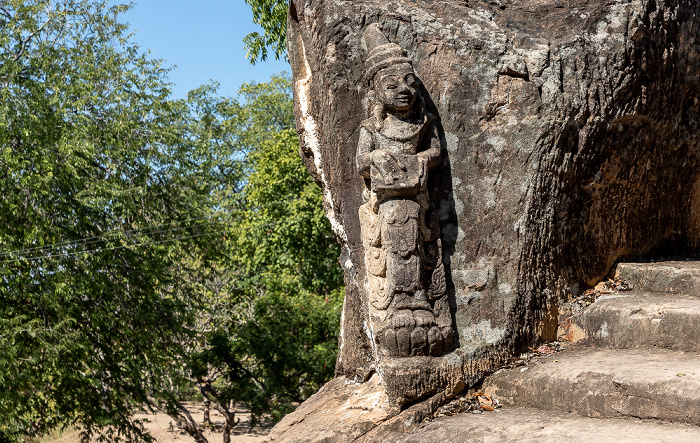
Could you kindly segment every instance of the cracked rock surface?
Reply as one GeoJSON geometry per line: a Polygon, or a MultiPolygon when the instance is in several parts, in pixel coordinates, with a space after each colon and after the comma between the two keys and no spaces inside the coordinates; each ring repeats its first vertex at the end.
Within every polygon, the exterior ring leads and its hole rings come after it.
{"type": "Polygon", "coordinates": [[[294,77],[295,109],[305,165],[324,191],[325,211],[344,249],[341,259],[347,283],[337,376],[362,382],[376,373],[380,375],[377,388],[387,396],[389,408],[407,407],[417,400],[438,405],[529,344],[556,338],[559,300],[578,295],[603,278],[619,259],[662,252],[696,252],[700,243],[699,124],[700,2],[696,0],[443,1],[335,0],[291,0],[289,24],[289,55],[294,77]],[[437,116],[444,148],[441,165],[429,185],[439,220],[450,303],[457,338],[455,350],[440,358],[406,359],[378,367],[366,326],[367,310],[366,275],[358,209],[362,202],[362,180],[354,165],[361,121],[367,117],[363,32],[370,23],[378,23],[389,39],[405,49],[423,85],[427,111],[437,116]]]}

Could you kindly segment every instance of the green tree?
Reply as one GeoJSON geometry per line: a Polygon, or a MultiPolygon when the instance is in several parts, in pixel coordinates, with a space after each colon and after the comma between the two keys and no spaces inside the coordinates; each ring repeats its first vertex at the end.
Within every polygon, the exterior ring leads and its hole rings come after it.
{"type": "Polygon", "coordinates": [[[244,85],[241,89],[241,111],[234,124],[240,151],[247,154],[240,160],[246,173],[242,191],[222,202],[232,221],[227,227],[226,240],[220,247],[228,253],[215,269],[210,269],[196,278],[202,283],[201,290],[212,302],[210,311],[205,311],[201,339],[188,366],[202,393],[229,421],[224,429],[225,435],[236,424],[234,403],[247,406],[253,414],[254,422],[269,414],[275,421],[293,409],[293,404],[304,400],[332,377],[337,350],[339,319],[343,293],[342,273],[338,264],[339,247],[323,213],[321,190],[313,183],[300,158],[298,137],[292,129],[291,80],[286,76],[274,76],[268,83],[244,85]]]}
{"type": "Polygon", "coordinates": [[[253,21],[263,28],[263,33],[254,32],[249,34],[243,39],[247,50],[247,57],[253,65],[259,60],[265,61],[268,56],[268,49],[272,50],[277,60],[286,56],[286,32],[288,1],[284,0],[244,0],[251,7],[253,14],[253,21]]]}
{"type": "Polygon", "coordinates": [[[211,241],[223,234],[215,212],[218,194],[234,187],[237,172],[227,143],[213,145],[206,131],[193,131],[189,103],[170,100],[166,72],[159,61],[146,58],[129,40],[117,18],[127,7],[94,0],[19,0],[0,3],[0,185],[0,383],[0,441],[38,435],[56,426],[82,424],[87,438],[107,424],[105,439],[149,439],[132,415],[135,406],[175,408],[178,379],[172,378],[172,368],[183,365],[185,346],[194,336],[196,300],[187,286],[186,258],[195,250],[206,263],[218,254],[211,241]]]}
{"type": "Polygon", "coordinates": [[[266,399],[249,403],[254,414],[271,413],[276,421],[292,409],[292,402],[301,402],[332,377],[335,363],[342,296],[342,274],[338,265],[339,247],[322,210],[320,189],[312,182],[300,159],[296,133],[287,129],[264,143],[251,155],[254,168],[244,192],[247,206],[242,221],[236,225],[232,237],[235,241],[237,254],[233,258],[233,266],[242,271],[237,282],[241,298],[254,300],[252,317],[231,324],[228,333],[231,355],[241,362],[251,361],[247,369],[259,383],[245,379],[246,368],[231,367],[229,373],[246,399],[266,399]]]}
{"type": "MultiPolygon", "coordinates": [[[[194,90],[186,100],[171,100],[166,68],[138,51],[118,19],[127,6],[109,6],[107,0],[14,0],[0,3],[0,198],[0,442],[41,435],[52,428],[76,424],[84,428],[84,438],[150,440],[132,413],[137,408],[165,410],[186,427],[194,422],[180,400],[193,381],[219,406],[236,400],[250,407],[256,418],[268,413],[278,418],[331,377],[336,350],[343,278],[337,265],[338,247],[321,210],[321,194],[302,167],[294,134],[289,77],[274,77],[269,83],[244,86],[241,101],[217,97],[215,84],[194,90]]],[[[190,431],[202,441],[195,425],[190,431]]]]}

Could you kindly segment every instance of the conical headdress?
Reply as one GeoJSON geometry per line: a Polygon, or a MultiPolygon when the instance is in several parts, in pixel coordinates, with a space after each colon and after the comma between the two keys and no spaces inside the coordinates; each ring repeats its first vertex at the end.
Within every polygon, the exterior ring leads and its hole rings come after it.
{"type": "Polygon", "coordinates": [[[365,29],[364,36],[368,52],[366,60],[366,79],[369,84],[378,71],[395,64],[405,63],[412,64],[410,59],[406,57],[404,50],[399,45],[389,42],[386,36],[382,32],[379,23],[372,23],[365,29]]]}

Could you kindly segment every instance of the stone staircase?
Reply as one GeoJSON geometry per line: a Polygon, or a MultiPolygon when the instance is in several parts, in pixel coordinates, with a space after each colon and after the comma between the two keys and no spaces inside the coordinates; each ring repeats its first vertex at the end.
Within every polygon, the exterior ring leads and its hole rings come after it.
{"type": "Polygon", "coordinates": [[[439,441],[439,432],[451,437],[447,441],[547,441],[606,442],[649,441],[700,442],[700,261],[665,261],[644,263],[621,263],[616,268],[617,289],[597,291],[595,302],[572,314],[562,322],[563,334],[573,341],[562,351],[532,359],[525,365],[499,371],[486,379],[482,390],[502,403],[504,407],[495,413],[461,414],[436,420],[412,435],[417,441],[439,441]]]}

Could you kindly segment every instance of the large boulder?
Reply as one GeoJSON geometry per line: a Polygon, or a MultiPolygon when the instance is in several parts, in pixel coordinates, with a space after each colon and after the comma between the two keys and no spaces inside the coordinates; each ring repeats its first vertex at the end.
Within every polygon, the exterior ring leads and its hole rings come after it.
{"type": "Polygon", "coordinates": [[[343,248],[341,260],[347,284],[336,373],[350,384],[364,382],[377,373],[391,409],[398,410],[425,398],[429,409],[473,383],[520,349],[556,337],[559,304],[604,278],[619,259],[636,256],[696,251],[700,245],[699,122],[700,2],[696,0],[441,1],[337,0],[291,0],[289,18],[289,55],[294,78],[295,109],[303,159],[315,180],[323,188],[325,211],[343,248]],[[386,358],[378,354],[371,318],[360,208],[367,200],[367,180],[358,172],[357,155],[364,120],[372,116],[368,98],[366,29],[376,22],[389,41],[404,49],[421,83],[427,113],[435,116],[443,157],[428,179],[431,209],[438,216],[454,341],[444,354],[386,358]]]}

